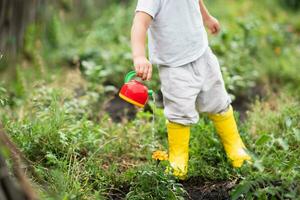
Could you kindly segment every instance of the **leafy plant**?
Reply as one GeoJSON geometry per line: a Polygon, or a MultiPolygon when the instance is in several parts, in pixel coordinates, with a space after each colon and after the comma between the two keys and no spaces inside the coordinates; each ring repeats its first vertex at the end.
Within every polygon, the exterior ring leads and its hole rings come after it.
{"type": "Polygon", "coordinates": [[[163,199],[184,199],[185,190],[183,189],[181,184],[177,183],[171,176],[167,176],[162,170],[145,169],[137,172],[135,180],[131,183],[130,192],[126,196],[126,198],[131,200],[144,199],[151,200],[158,199],[156,200],[163,199]]]}
{"type": "Polygon", "coordinates": [[[298,172],[299,160],[296,155],[299,155],[299,134],[300,126],[299,122],[300,116],[299,112],[297,111],[300,107],[299,103],[287,94],[285,93],[275,99],[271,97],[273,101],[272,107],[268,102],[257,102],[253,107],[253,111],[249,115],[247,126],[247,128],[255,141],[249,143],[251,149],[255,149],[253,168],[250,174],[242,180],[232,193],[232,198],[237,199],[242,196],[246,198],[269,198],[273,197],[290,198],[296,198],[300,193],[299,187],[296,185],[300,182],[300,177],[298,172]]]}
{"type": "Polygon", "coordinates": [[[298,0],[280,0],[281,4],[291,9],[295,10],[299,10],[300,6],[300,1],[298,0]]]}
{"type": "Polygon", "coordinates": [[[0,106],[5,106],[8,100],[7,97],[6,93],[7,93],[6,89],[2,87],[1,86],[0,84],[0,106]]]}
{"type": "MultiPolygon", "coordinates": [[[[138,113],[135,119],[120,123],[114,123],[102,109],[113,93],[123,82],[123,77],[132,67],[130,44],[130,29],[135,3],[122,4],[116,1],[111,2],[103,9],[96,6],[105,3],[90,1],[78,2],[82,7],[78,8],[68,0],[61,1],[63,8],[47,7],[46,12],[50,14],[45,23],[38,22],[29,26],[25,39],[24,59],[17,66],[15,76],[0,86],[0,116],[4,127],[25,155],[35,172],[32,178],[40,192],[42,199],[183,199],[186,195],[183,185],[179,184],[172,176],[165,174],[163,161],[158,167],[151,160],[151,155],[154,150],[167,150],[166,120],[162,109],[157,107],[150,101],[150,107],[138,113]],[[89,13],[79,14],[73,12],[88,8],[89,13]],[[152,112],[156,115],[154,124],[152,112]]],[[[240,133],[253,158],[253,163],[240,169],[233,169],[227,159],[222,146],[209,119],[202,115],[198,124],[192,126],[190,148],[189,177],[207,181],[231,181],[236,183],[231,192],[232,198],[261,199],[283,198],[294,199],[299,196],[299,143],[300,139],[299,114],[299,80],[298,65],[299,45],[297,13],[288,12],[272,1],[236,1],[225,8],[221,0],[207,2],[212,11],[222,22],[222,31],[219,36],[210,38],[210,44],[219,59],[227,89],[233,97],[251,104],[245,121],[238,121],[240,133]],[[269,13],[264,8],[273,6],[269,13]],[[256,95],[260,95],[254,103],[256,95]]],[[[154,66],[153,80],[147,85],[158,92],[160,85],[157,71],[154,66]]],[[[235,113],[238,120],[239,115],[235,113]]]]}

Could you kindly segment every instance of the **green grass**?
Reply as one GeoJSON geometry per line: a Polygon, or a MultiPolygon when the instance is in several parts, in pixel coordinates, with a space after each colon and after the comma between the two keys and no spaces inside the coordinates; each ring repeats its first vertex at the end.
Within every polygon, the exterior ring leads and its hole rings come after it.
{"type": "MultiPolygon", "coordinates": [[[[101,116],[99,121],[94,113],[94,104],[98,99],[92,90],[83,96],[76,97],[76,93],[68,92],[68,88],[53,88],[49,85],[43,85],[36,88],[28,97],[23,106],[15,110],[19,114],[10,116],[1,114],[5,128],[33,166],[36,172],[33,180],[45,198],[64,199],[96,199],[112,196],[126,197],[130,199],[138,199],[144,197],[150,199],[158,199],[163,196],[169,199],[181,199],[185,194],[181,185],[171,176],[164,174],[164,169],[167,163],[163,163],[157,166],[155,162],[151,160],[151,153],[156,148],[167,150],[166,141],[165,120],[159,108],[156,113],[156,134],[152,137],[151,114],[141,112],[134,121],[120,124],[112,123],[108,116],[101,116]]],[[[299,153],[300,125],[299,101],[284,91],[281,95],[270,95],[264,102],[257,101],[249,111],[246,123],[240,123],[241,134],[245,142],[254,158],[253,166],[246,166],[239,170],[233,169],[228,161],[211,122],[204,115],[197,125],[193,126],[190,147],[190,165],[189,178],[197,178],[201,180],[212,181],[241,180],[233,191],[233,197],[244,195],[250,198],[256,197],[263,198],[270,196],[279,196],[287,198],[293,198],[299,195],[299,162],[298,157],[299,153]]]]}
{"type": "MultiPolygon", "coordinates": [[[[103,105],[111,96],[111,91],[120,87],[125,73],[131,69],[129,33],[134,4],[113,4],[91,21],[75,26],[70,16],[63,18],[57,13],[43,25],[38,24],[29,27],[25,42],[24,52],[31,58],[17,65],[13,78],[2,73],[3,80],[0,86],[0,117],[5,129],[30,162],[35,172],[29,171],[32,180],[42,199],[102,199],[115,198],[140,199],[183,199],[186,195],[182,185],[173,177],[164,172],[167,162],[158,164],[150,158],[154,149],[167,150],[165,119],[161,108],[156,109],[155,133],[152,132],[152,114],[148,112],[139,112],[134,120],[115,124],[107,114],[103,112],[103,105]],[[51,31],[42,32],[44,26],[51,31]]],[[[298,63],[299,51],[299,25],[297,12],[291,12],[273,1],[267,0],[259,2],[245,1],[230,2],[224,7],[222,0],[207,1],[210,11],[220,19],[223,31],[219,36],[210,38],[212,48],[219,57],[226,85],[234,98],[246,98],[252,100],[245,122],[238,122],[241,135],[254,158],[253,165],[248,165],[238,170],[231,168],[211,121],[204,115],[192,129],[190,148],[189,178],[207,181],[236,181],[237,185],[231,191],[232,198],[261,199],[296,199],[300,194],[299,160],[300,124],[299,86],[300,80],[298,63]],[[267,92],[255,101],[256,89],[267,92]],[[271,11],[266,11],[266,7],[272,7],[271,11]]],[[[156,91],[160,87],[156,70],[154,78],[148,85],[156,91]]]]}
{"type": "MultiPolygon", "coordinates": [[[[102,116],[100,121],[91,120],[91,115],[88,114],[93,110],[94,94],[90,91],[86,96],[75,97],[74,95],[66,96],[67,88],[61,89],[50,88],[51,86],[41,86],[32,95],[21,109],[26,111],[17,117],[18,121],[13,121],[6,116],[3,116],[5,128],[16,143],[26,156],[33,164],[38,176],[35,180],[37,184],[43,184],[47,181],[47,190],[54,194],[56,198],[60,199],[64,197],[84,199],[98,198],[95,193],[96,190],[100,195],[113,195],[109,193],[120,190],[120,185],[125,184],[129,186],[131,192],[127,195],[135,199],[140,189],[154,181],[161,185],[161,191],[153,195],[155,200],[155,195],[159,196],[165,194],[175,199],[178,194],[183,193],[182,190],[174,180],[163,176],[163,169],[155,171],[155,165],[144,166],[147,162],[151,161],[151,153],[155,142],[151,132],[151,114],[142,114],[134,121],[127,124],[113,124],[107,116],[102,116]],[[132,185],[128,184],[135,179],[136,180],[132,185]],[[136,173],[140,173],[143,178],[139,177],[136,173]],[[164,182],[170,184],[165,186],[164,182]],[[133,168],[137,169],[132,172],[133,168]]],[[[148,193],[155,192],[157,187],[149,189],[148,193]]]]}
{"type": "Polygon", "coordinates": [[[245,125],[245,130],[247,130],[249,134],[247,139],[249,148],[252,152],[255,159],[253,164],[253,168],[245,174],[245,179],[241,181],[239,186],[235,190],[235,195],[239,195],[242,189],[246,197],[250,197],[255,196],[264,199],[273,196],[279,198],[287,198],[296,199],[299,195],[300,190],[299,185],[300,178],[299,173],[299,165],[300,163],[298,157],[299,153],[299,136],[300,126],[299,121],[300,115],[299,111],[300,105],[298,101],[291,96],[284,92],[279,95],[271,95],[267,101],[260,102],[258,101],[253,105],[251,110],[248,115],[248,119],[245,125]]]}

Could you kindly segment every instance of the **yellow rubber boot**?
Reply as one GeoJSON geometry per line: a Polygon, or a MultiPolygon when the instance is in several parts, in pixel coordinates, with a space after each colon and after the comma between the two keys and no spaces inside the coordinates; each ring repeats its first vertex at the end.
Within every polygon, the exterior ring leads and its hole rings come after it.
{"type": "Polygon", "coordinates": [[[234,117],[232,107],[230,106],[228,110],[224,113],[218,114],[210,114],[209,116],[211,120],[213,120],[215,127],[220,138],[222,142],[226,153],[228,158],[231,160],[233,167],[239,168],[243,165],[244,161],[250,161],[251,157],[247,154],[245,150],[246,148],[243,142],[240,137],[234,117]]]}
{"type": "Polygon", "coordinates": [[[168,135],[169,151],[169,162],[171,167],[173,171],[174,176],[178,177],[179,179],[183,180],[186,178],[188,169],[189,150],[190,128],[191,127],[169,122],[167,124],[168,135]]]}

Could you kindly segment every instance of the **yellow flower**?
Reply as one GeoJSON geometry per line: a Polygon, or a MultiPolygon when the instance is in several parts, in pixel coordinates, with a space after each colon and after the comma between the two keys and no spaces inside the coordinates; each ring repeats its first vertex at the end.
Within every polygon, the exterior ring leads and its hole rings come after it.
{"type": "Polygon", "coordinates": [[[152,157],[152,159],[159,161],[166,160],[168,160],[168,154],[164,151],[156,150],[158,151],[153,152],[152,157]]]}

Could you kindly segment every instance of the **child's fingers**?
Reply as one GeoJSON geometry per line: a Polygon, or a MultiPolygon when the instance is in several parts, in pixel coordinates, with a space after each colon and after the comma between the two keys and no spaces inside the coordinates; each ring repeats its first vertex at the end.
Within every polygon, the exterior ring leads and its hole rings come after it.
{"type": "Polygon", "coordinates": [[[140,66],[139,65],[135,65],[135,71],[137,75],[138,75],[140,68],[140,66]]]}
{"type": "Polygon", "coordinates": [[[214,34],[217,34],[218,32],[218,30],[216,26],[214,29],[214,34]]]}
{"type": "Polygon", "coordinates": [[[215,28],[213,27],[212,26],[210,30],[211,34],[215,34],[215,28]]]}
{"type": "Polygon", "coordinates": [[[149,68],[147,76],[147,80],[150,80],[152,76],[152,66],[150,67],[149,68]]]}
{"type": "Polygon", "coordinates": [[[146,80],[149,68],[149,66],[145,66],[142,74],[142,79],[145,80],[146,80]]]}
{"type": "Polygon", "coordinates": [[[218,33],[220,31],[220,27],[219,24],[215,24],[214,28],[215,26],[215,33],[218,33]]]}
{"type": "Polygon", "coordinates": [[[218,33],[218,30],[216,25],[215,24],[212,28],[211,32],[213,33],[211,34],[215,34],[218,33]]]}
{"type": "Polygon", "coordinates": [[[143,65],[139,65],[139,70],[137,71],[137,75],[138,77],[142,77],[143,73],[144,67],[143,65]]]}

